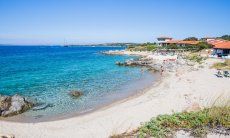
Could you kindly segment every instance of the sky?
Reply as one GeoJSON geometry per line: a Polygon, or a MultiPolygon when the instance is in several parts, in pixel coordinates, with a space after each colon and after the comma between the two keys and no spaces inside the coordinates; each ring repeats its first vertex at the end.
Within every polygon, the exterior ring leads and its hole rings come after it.
{"type": "Polygon", "coordinates": [[[193,36],[198,37],[217,36],[221,36],[226,34],[230,34],[230,0],[0,0],[0,44],[65,44],[89,44],[96,43],[119,42],[134,42],[138,43],[145,42],[152,42],[156,41],[156,37],[163,36],[169,36],[178,39],[193,36]]]}

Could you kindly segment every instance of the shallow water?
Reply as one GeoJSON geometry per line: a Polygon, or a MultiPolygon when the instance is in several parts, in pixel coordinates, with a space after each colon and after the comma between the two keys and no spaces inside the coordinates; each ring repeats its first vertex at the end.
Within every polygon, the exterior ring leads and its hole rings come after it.
{"type": "Polygon", "coordinates": [[[107,50],[124,49],[120,47],[76,47],[44,46],[16,46],[10,47],[2,46],[0,49],[0,94],[9,95],[19,94],[27,97],[39,103],[51,104],[52,106],[45,109],[35,111],[31,110],[23,114],[24,117],[29,118],[45,118],[63,114],[63,115],[74,112],[83,113],[90,111],[102,106],[124,98],[134,94],[155,82],[156,77],[143,69],[136,67],[120,67],[115,65],[115,61],[124,61],[124,60],[137,57],[123,56],[110,56],[99,53],[107,50]],[[69,91],[78,90],[85,94],[80,99],[74,99],[68,95],[69,91]]]}

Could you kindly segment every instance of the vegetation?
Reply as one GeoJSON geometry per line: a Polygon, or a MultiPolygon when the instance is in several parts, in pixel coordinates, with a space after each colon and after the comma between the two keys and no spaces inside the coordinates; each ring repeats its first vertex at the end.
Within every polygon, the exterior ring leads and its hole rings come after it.
{"type": "Polygon", "coordinates": [[[164,49],[182,49],[180,47],[175,44],[172,44],[162,47],[164,49]]]}
{"type": "Polygon", "coordinates": [[[187,37],[189,38],[185,38],[184,41],[198,41],[198,38],[194,37],[187,37]]]}
{"type": "Polygon", "coordinates": [[[203,137],[207,134],[209,130],[212,130],[218,127],[219,128],[229,129],[230,127],[230,106],[216,107],[215,105],[214,107],[201,110],[202,111],[193,112],[189,112],[175,113],[171,115],[160,115],[155,118],[153,118],[148,122],[144,124],[138,129],[130,133],[126,133],[119,135],[115,135],[111,137],[116,138],[121,138],[135,136],[142,138],[147,137],[165,137],[172,136],[177,130],[181,130],[190,131],[193,136],[199,137],[203,137]]]}
{"type": "Polygon", "coordinates": [[[212,48],[212,45],[211,45],[206,42],[199,42],[197,45],[197,50],[200,51],[200,50],[212,48]]]}
{"type": "Polygon", "coordinates": [[[212,68],[221,69],[225,69],[230,70],[230,59],[226,59],[223,63],[219,62],[221,63],[217,63],[213,64],[212,68]]]}
{"type": "Polygon", "coordinates": [[[219,38],[230,41],[230,35],[224,35],[220,37],[219,38]]]}
{"type": "Polygon", "coordinates": [[[203,63],[201,62],[207,58],[202,57],[196,53],[192,53],[186,56],[187,61],[188,60],[199,63],[203,63]]]}
{"type": "Polygon", "coordinates": [[[193,135],[201,137],[202,136],[207,133],[207,128],[214,128],[218,126],[223,126],[221,127],[229,128],[230,126],[230,116],[229,118],[230,112],[230,107],[212,107],[214,108],[205,109],[201,111],[195,112],[190,112],[176,113],[172,115],[161,115],[156,118],[151,119],[151,121],[146,123],[141,127],[139,131],[139,135],[142,137],[150,136],[159,137],[165,137],[171,134],[175,131],[180,129],[191,130],[193,135]]]}
{"type": "Polygon", "coordinates": [[[212,47],[211,45],[205,42],[200,42],[196,45],[187,45],[183,47],[184,46],[179,46],[175,44],[171,44],[167,46],[161,47],[164,49],[183,49],[187,51],[200,51],[204,49],[208,49],[212,47]]]}
{"type": "Polygon", "coordinates": [[[155,43],[143,43],[145,44],[141,44],[136,46],[132,45],[128,46],[128,50],[133,51],[154,51],[158,48],[157,47],[155,43]]]}

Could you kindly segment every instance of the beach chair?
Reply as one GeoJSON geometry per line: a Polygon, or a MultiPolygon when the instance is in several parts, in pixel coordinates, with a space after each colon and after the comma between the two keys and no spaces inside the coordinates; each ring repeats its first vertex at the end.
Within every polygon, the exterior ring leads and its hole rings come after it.
{"type": "Polygon", "coordinates": [[[230,77],[230,73],[228,71],[224,71],[224,76],[226,77],[230,77]]]}
{"type": "Polygon", "coordinates": [[[218,70],[217,74],[214,74],[218,77],[223,78],[223,76],[221,72],[219,71],[218,70]]]}

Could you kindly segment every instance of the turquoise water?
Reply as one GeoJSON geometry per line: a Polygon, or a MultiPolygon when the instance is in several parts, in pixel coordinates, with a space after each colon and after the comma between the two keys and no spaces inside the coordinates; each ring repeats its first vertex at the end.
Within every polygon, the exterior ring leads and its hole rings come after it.
{"type": "Polygon", "coordinates": [[[131,95],[142,89],[154,81],[154,76],[140,68],[128,67],[120,67],[115,65],[115,61],[122,61],[136,57],[122,56],[110,56],[99,53],[107,50],[124,49],[120,47],[83,47],[37,46],[13,46],[9,47],[3,46],[0,49],[0,94],[9,95],[19,94],[30,98],[38,103],[45,103],[54,105],[43,110],[35,111],[31,110],[23,114],[23,116],[34,118],[41,117],[48,117],[62,114],[64,115],[71,112],[82,113],[95,109],[98,107],[111,103],[116,100],[118,100],[131,95]],[[84,94],[80,99],[74,99],[68,95],[69,92],[76,90],[82,91],[84,94]]]}

